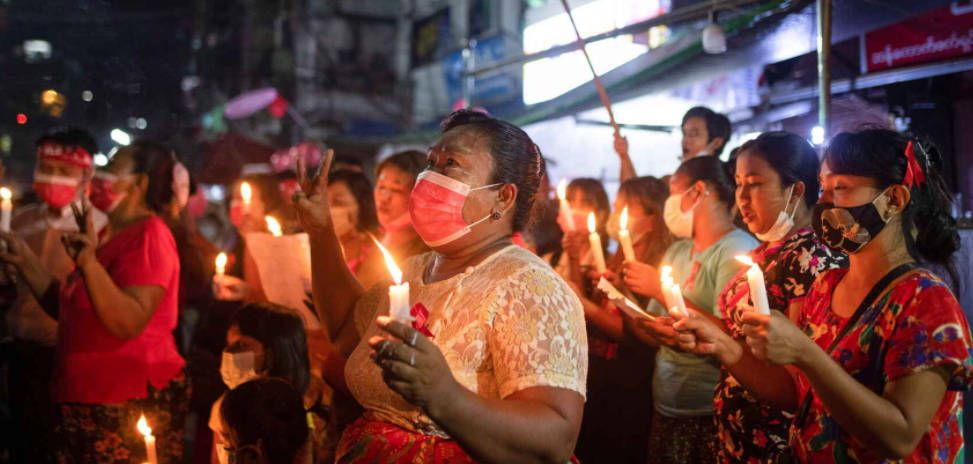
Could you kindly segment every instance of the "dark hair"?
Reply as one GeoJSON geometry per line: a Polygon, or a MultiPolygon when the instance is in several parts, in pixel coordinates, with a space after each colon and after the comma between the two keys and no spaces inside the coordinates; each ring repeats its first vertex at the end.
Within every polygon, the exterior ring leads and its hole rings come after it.
{"type": "Polygon", "coordinates": [[[173,181],[175,164],[179,161],[174,151],[162,144],[151,140],[139,140],[124,148],[131,150],[133,165],[132,174],[145,174],[148,180],[148,185],[145,195],[145,201],[148,208],[157,213],[164,213],[174,198],[173,181]]]}
{"type": "MultiPolygon", "coordinates": [[[[910,189],[911,200],[902,212],[902,231],[909,253],[917,259],[945,267],[954,281],[958,280],[956,271],[951,261],[952,255],[961,247],[956,221],[951,214],[952,199],[945,181],[940,173],[943,161],[939,152],[931,144],[912,139],[916,159],[925,176],[925,182],[910,189]]],[[[832,173],[866,177],[874,179],[880,190],[895,184],[903,184],[908,163],[905,151],[911,138],[890,130],[870,128],[855,132],[843,132],[834,136],[825,151],[824,160],[832,173]]]]}
{"type": "Polygon", "coordinates": [[[416,177],[427,167],[427,158],[426,154],[416,150],[408,150],[391,155],[380,162],[375,169],[375,178],[377,179],[383,169],[390,166],[394,167],[410,175],[414,184],[416,177]]]}
{"type": "Polygon", "coordinates": [[[490,152],[494,161],[493,183],[513,184],[517,186],[517,196],[512,227],[514,232],[523,230],[531,216],[531,212],[536,192],[539,188],[544,166],[543,158],[539,148],[523,130],[508,122],[494,118],[480,111],[464,109],[452,113],[442,124],[442,133],[461,126],[470,126],[490,138],[490,152]]]}
{"type": "Polygon", "coordinates": [[[719,200],[727,205],[728,209],[733,207],[735,203],[735,184],[732,182],[725,163],[715,156],[705,156],[701,157],[697,157],[684,161],[675,173],[685,175],[689,180],[690,184],[700,181],[705,182],[716,194],[719,200]]]}
{"type": "Polygon", "coordinates": [[[361,172],[346,170],[340,170],[332,172],[329,176],[329,184],[344,183],[355,199],[358,205],[357,226],[358,230],[366,232],[373,233],[378,230],[379,226],[374,199],[372,184],[366,176],[361,172]]]}
{"type": "Polygon", "coordinates": [[[256,303],[246,305],[236,312],[231,320],[230,327],[237,326],[241,334],[254,338],[263,345],[265,353],[265,368],[267,376],[279,377],[289,380],[297,390],[303,394],[307,389],[310,381],[310,367],[306,337],[302,321],[296,311],[287,307],[271,303],[256,303]]]}
{"type": "Polygon", "coordinates": [[[819,177],[820,163],[816,151],[805,138],[793,133],[781,131],[763,133],[755,139],[746,142],[739,149],[738,156],[748,154],[759,157],[767,162],[770,167],[780,176],[783,186],[787,187],[799,181],[805,184],[804,200],[807,207],[813,207],[817,202],[820,189],[819,177]]]}
{"type": "Polygon", "coordinates": [[[592,200],[598,212],[604,213],[606,218],[611,211],[611,207],[607,193],[601,182],[596,179],[590,178],[575,178],[567,185],[566,193],[569,199],[573,196],[575,191],[581,191],[582,195],[592,200]]]}
{"type": "Polygon", "coordinates": [[[728,118],[724,115],[716,112],[704,106],[698,106],[690,109],[686,112],[682,120],[681,126],[685,125],[688,119],[696,117],[703,119],[707,128],[708,136],[707,143],[718,137],[723,138],[723,143],[712,154],[718,156],[721,154],[730,137],[731,128],[731,124],[728,118]]]}
{"type": "Polygon", "coordinates": [[[271,464],[293,464],[298,454],[307,441],[309,431],[301,394],[285,379],[266,377],[248,381],[229,391],[224,396],[220,410],[220,414],[227,427],[237,439],[237,447],[259,444],[264,458],[271,464]]]}
{"type": "Polygon", "coordinates": [[[95,139],[87,130],[75,127],[61,127],[47,133],[39,138],[35,143],[35,148],[45,143],[54,143],[59,145],[71,147],[75,146],[80,147],[89,152],[92,156],[100,150],[95,139]]]}

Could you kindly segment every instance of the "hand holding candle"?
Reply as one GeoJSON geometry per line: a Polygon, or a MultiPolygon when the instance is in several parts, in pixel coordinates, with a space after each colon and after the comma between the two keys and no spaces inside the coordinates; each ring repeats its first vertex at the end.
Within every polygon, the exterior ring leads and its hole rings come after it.
{"type": "Polygon", "coordinates": [[[619,231],[618,235],[619,243],[621,247],[626,261],[637,261],[634,250],[630,233],[627,227],[628,225],[628,208],[627,206],[623,208],[619,221],[619,231]]]}
{"type": "Polygon", "coordinates": [[[672,266],[666,265],[661,267],[660,276],[662,290],[665,302],[666,308],[673,316],[688,316],[688,312],[682,295],[680,286],[674,280],[672,276],[672,266]]]}
{"type": "Polygon", "coordinates": [[[409,325],[415,319],[411,316],[410,293],[409,282],[402,282],[403,276],[402,272],[396,264],[389,251],[378,241],[373,238],[374,242],[383,255],[390,273],[395,283],[389,287],[389,315],[392,319],[409,325]]]}
{"type": "Polygon", "coordinates": [[[570,232],[576,230],[576,226],[572,210],[568,201],[566,192],[568,183],[567,179],[562,179],[558,185],[557,189],[557,193],[559,200],[559,214],[561,215],[563,223],[564,223],[570,232]]]}
{"type": "Polygon", "coordinates": [[[221,276],[225,275],[225,272],[228,261],[228,258],[225,252],[220,252],[217,256],[215,260],[215,272],[217,276],[221,276]]]}
{"type": "Polygon", "coordinates": [[[600,274],[604,274],[607,269],[605,261],[601,239],[596,227],[596,222],[594,213],[592,212],[588,214],[587,225],[589,232],[589,240],[591,248],[591,252],[595,262],[596,269],[600,274]]]}
{"type": "Polygon", "coordinates": [[[734,257],[740,262],[750,267],[746,273],[750,294],[751,301],[753,305],[759,313],[769,315],[770,311],[764,276],[763,272],[749,256],[743,255],[734,257]]]}
{"type": "Polygon", "coordinates": [[[10,189],[6,187],[2,187],[0,190],[0,229],[4,232],[10,232],[11,228],[12,202],[12,193],[10,189]]]}
{"type": "Polygon", "coordinates": [[[146,417],[142,414],[137,423],[137,429],[143,436],[145,441],[147,460],[148,464],[158,464],[158,460],[156,448],[156,438],[152,435],[152,431],[147,422],[146,417]]]}

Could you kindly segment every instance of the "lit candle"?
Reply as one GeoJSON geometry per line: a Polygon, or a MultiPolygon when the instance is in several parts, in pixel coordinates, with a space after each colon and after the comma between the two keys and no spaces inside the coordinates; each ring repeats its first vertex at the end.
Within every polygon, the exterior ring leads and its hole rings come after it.
{"type": "Polygon", "coordinates": [[[681,315],[688,315],[686,308],[685,302],[682,296],[680,287],[674,280],[672,276],[672,267],[668,265],[661,266],[660,277],[662,290],[666,308],[671,313],[681,315]]]}
{"type": "Polygon", "coordinates": [[[389,299],[389,315],[392,319],[406,324],[410,323],[415,319],[411,316],[410,295],[409,282],[402,282],[403,277],[402,272],[396,264],[390,252],[379,242],[373,238],[373,240],[383,255],[390,274],[393,278],[394,284],[390,286],[388,291],[389,299]]]}
{"type": "Polygon", "coordinates": [[[576,226],[571,208],[567,199],[567,194],[566,192],[568,183],[567,179],[562,179],[557,188],[557,193],[559,200],[560,208],[559,208],[562,219],[570,231],[575,231],[576,226]]]}
{"type": "Polygon", "coordinates": [[[248,182],[242,182],[240,186],[240,190],[241,198],[243,202],[244,211],[249,213],[251,205],[252,197],[252,188],[248,182]]]}
{"type": "Polygon", "coordinates": [[[12,193],[9,188],[3,186],[0,190],[0,229],[4,232],[10,232],[11,225],[12,203],[12,193]]]}
{"type": "Polygon", "coordinates": [[[150,464],[158,464],[158,459],[156,449],[156,439],[152,434],[152,429],[150,428],[143,413],[137,423],[137,429],[144,437],[148,462],[150,464]]]}
{"type": "Polygon", "coordinates": [[[746,273],[752,303],[759,313],[769,315],[770,311],[763,272],[759,267],[749,256],[743,255],[734,257],[740,262],[750,267],[746,273]]]}
{"type": "Polygon", "coordinates": [[[623,208],[619,221],[619,236],[618,238],[626,261],[632,262],[637,261],[634,250],[630,234],[627,228],[628,222],[628,208],[627,206],[623,208]]]}
{"type": "Polygon", "coordinates": [[[605,262],[601,240],[596,228],[595,216],[593,212],[590,212],[587,218],[587,225],[589,232],[589,240],[592,254],[595,262],[596,270],[600,273],[605,273],[607,269],[605,262]]]}
{"type": "Polygon", "coordinates": [[[269,216],[265,216],[265,220],[267,228],[271,235],[275,237],[282,237],[282,228],[279,222],[273,217],[268,215],[269,216]]]}
{"type": "Polygon", "coordinates": [[[215,260],[215,265],[216,275],[221,276],[225,275],[225,271],[228,260],[226,253],[220,252],[217,256],[215,260]]]}

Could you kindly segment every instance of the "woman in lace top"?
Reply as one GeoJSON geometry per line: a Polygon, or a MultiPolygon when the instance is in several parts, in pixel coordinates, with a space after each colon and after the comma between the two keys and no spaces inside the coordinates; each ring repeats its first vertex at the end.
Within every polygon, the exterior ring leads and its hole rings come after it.
{"type": "Polygon", "coordinates": [[[366,413],[346,430],[339,445],[337,462],[511,462],[528,460],[562,462],[570,460],[581,422],[587,367],[587,348],[583,309],[569,287],[541,259],[513,245],[510,236],[525,225],[542,171],[542,159],[536,146],[520,128],[474,111],[458,111],[445,122],[442,138],[429,150],[427,170],[420,174],[410,200],[410,211],[416,232],[434,251],[413,258],[404,265],[404,280],[410,282],[413,323],[403,323],[387,318],[389,303],[386,284],[363,290],[343,263],[327,205],[327,185],[323,179],[302,181],[303,191],[294,196],[303,224],[311,234],[314,300],[337,348],[349,356],[345,375],[350,389],[366,413]]]}

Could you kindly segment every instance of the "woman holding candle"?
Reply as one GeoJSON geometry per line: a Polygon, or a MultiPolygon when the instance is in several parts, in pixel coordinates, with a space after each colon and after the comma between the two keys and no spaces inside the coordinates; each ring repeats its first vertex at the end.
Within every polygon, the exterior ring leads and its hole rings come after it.
{"type": "MultiPolygon", "coordinates": [[[[955,222],[950,213],[951,200],[939,171],[942,165],[935,151],[922,148],[917,141],[883,128],[835,135],[825,153],[821,170],[823,196],[811,215],[815,233],[822,242],[849,255],[849,268],[824,272],[808,291],[797,325],[776,310],[771,316],[747,313],[743,317],[743,331],[752,354],[768,363],[765,368],[734,372],[734,376],[761,401],[796,414],[789,438],[793,457],[802,462],[883,462],[887,460],[941,463],[956,462],[963,453],[961,391],[968,391],[973,381],[970,332],[964,314],[946,284],[929,271],[916,266],[916,262],[933,263],[951,269],[949,259],[959,246],[955,222]],[[766,384],[768,378],[781,379],[780,383],[766,384]]],[[[681,334],[684,344],[715,353],[725,366],[745,362],[739,344],[725,344],[701,331],[681,334]]]]}
{"type": "Polygon", "coordinates": [[[525,225],[541,174],[541,153],[526,134],[517,127],[475,111],[460,110],[443,123],[443,134],[428,152],[429,168],[421,174],[412,194],[410,209],[415,230],[434,251],[406,262],[403,277],[410,285],[415,322],[405,324],[386,318],[388,287],[382,284],[366,292],[344,266],[328,210],[326,181],[305,181],[295,199],[305,227],[312,232],[315,301],[328,327],[342,327],[332,334],[339,347],[350,347],[346,375],[349,388],[365,409],[365,415],[346,430],[339,445],[338,463],[372,462],[380,458],[398,462],[508,462],[523,460],[566,462],[571,457],[580,424],[584,398],[587,350],[582,309],[570,289],[542,260],[512,243],[511,235],[525,225]]]}
{"type": "Polygon", "coordinates": [[[567,183],[565,201],[561,202],[562,208],[567,205],[567,210],[562,209],[557,221],[564,233],[561,253],[553,254],[547,258],[557,272],[563,277],[589,293],[592,289],[584,277],[588,269],[597,269],[599,263],[595,253],[600,253],[602,263],[607,250],[608,240],[606,225],[611,210],[608,196],[603,186],[598,180],[589,178],[579,178],[567,183]],[[595,251],[591,246],[594,241],[600,242],[601,248],[595,251]]]}
{"type": "Polygon", "coordinates": [[[81,231],[64,237],[64,247],[78,268],[62,283],[53,278],[21,240],[5,233],[2,238],[12,246],[0,258],[15,266],[49,313],[59,318],[54,396],[59,412],[57,451],[59,459],[83,462],[111,461],[120,456],[144,456],[144,443],[135,426],[140,412],[144,412],[157,438],[158,456],[164,462],[178,462],[182,454],[182,434],[187,406],[187,388],[183,370],[184,363],[177,351],[172,332],[176,325],[179,281],[178,255],[172,235],[158,215],[172,198],[173,171],[177,161],[172,151],[154,142],[137,142],[120,149],[103,172],[97,173],[92,184],[91,202],[108,215],[110,235],[103,238],[99,246],[89,210],[80,217],[81,231]]]}
{"type": "MultiPolygon", "coordinates": [[[[847,258],[842,252],[830,249],[815,236],[811,226],[811,210],[817,201],[819,187],[817,153],[803,137],[788,132],[767,132],[741,146],[736,159],[736,204],[747,227],[763,242],[749,254],[757,268],[742,266],[720,295],[718,303],[723,324],[703,318],[677,323],[681,331],[693,326],[713,337],[721,337],[721,343],[737,343],[741,348],[745,346],[742,321],[744,313],[754,310],[750,280],[759,280],[771,308],[786,314],[793,320],[799,319],[808,289],[819,275],[831,269],[847,266],[847,258]]],[[[736,379],[735,372],[763,365],[746,350],[741,350],[747,358],[731,366],[724,366],[714,400],[714,409],[720,446],[718,450],[720,463],[761,463],[774,460],[787,448],[789,419],[781,409],[758,402],[736,379]]],[[[764,382],[769,384],[790,381],[768,377],[764,382]]]]}
{"type": "MultiPolygon", "coordinates": [[[[646,446],[650,423],[645,419],[652,414],[651,383],[655,354],[655,349],[630,342],[620,311],[599,292],[589,295],[578,292],[584,308],[589,331],[589,348],[595,346],[596,339],[612,347],[611,356],[607,357],[592,350],[589,359],[588,400],[585,405],[584,418],[576,452],[581,462],[600,462],[610,457],[613,462],[646,462],[646,446]]],[[[672,240],[662,218],[662,200],[668,196],[668,185],[653,177],[636,177],[621,183],[614,205],[614,211],[607,222],[607,233],[615,239],[621,230],[619,211],[628,210],[626,229],[632,240],[635,261],[658,265],[668,245],[672,240]]],[[[624,288],[619,278],[626,258],[624,250],[620,247],[608,260],[608,271],[605,275],[620,289],[624,288]]],[[[595,284],[603,276],[590,270],[587,277],[595,284]]]]}
{"type": "MultiPolygon", "coordinates": [[[[740,268],[733,256],[747,253],[758,244],[750,235],[734,226],[731,210],[734,202],[734,188],[723,162],[716,157],[695,157],[682,163],[670,180],[670,194],[663,209],[664,219],[670,231],[681,240],[673,243],[667,250],[661,262],[672,267],[672,282],[680,288],[686,306],[699,314],[718,320],[717,296],[740,268]]],[[[641,318],[630,321],[633,334],[641,341],[651,346],[659,346],[653,381],[653,398],[655,410],[652,420],[649,454],[656,463],[713,462],[715,458],[715,433],[713,419],[713,391],[720,378],[719,368],[707,358],[679,351],[676,347],[676,333],[672,327],[673,317],[660,317],[653,321],[641,318]]],[[[649,263],[625,262],[623,276],[626,286],[635,293],[651,298],[650,310],[658,314],[666,314],[659,270],[649,263]]]]}

